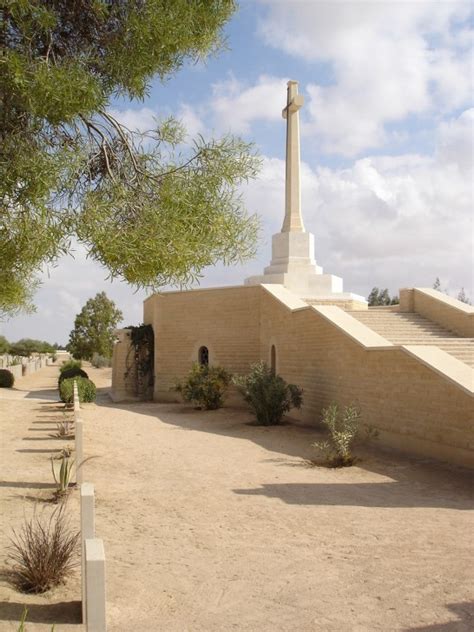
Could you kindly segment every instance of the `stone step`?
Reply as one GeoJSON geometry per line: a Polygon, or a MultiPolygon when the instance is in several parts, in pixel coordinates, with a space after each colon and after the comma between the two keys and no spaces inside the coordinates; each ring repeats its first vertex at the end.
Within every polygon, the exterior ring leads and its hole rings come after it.
{"type": "Polygon", "coordinates": [[[411,345],[436,346],[469,366],[474,366],[474,338],[463,338],[452,332],[416,313],[399,312],[395,310],[386,308],[369,308],[369,311],[347,311],[350,315],[395,345],[411,345]]]}

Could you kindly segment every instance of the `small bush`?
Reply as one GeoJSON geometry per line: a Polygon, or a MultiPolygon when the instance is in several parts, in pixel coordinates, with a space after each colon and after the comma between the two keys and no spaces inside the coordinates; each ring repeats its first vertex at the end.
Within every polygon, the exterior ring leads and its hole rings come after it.
{"type": "Polygon", "coordinates": [[[12,573],[12,581],[17,588],[23,592],[30,593],[42,593],[62,583],[78,563],[75,555],[78,551],[80,533],[71,531],[65,516],[65,506],[61,505],[49,518],[34,516],[22,526],[18,532],[13,531],[8,559],[13,566],[12,573]]]}
{"type": "Polygon", "coordinates": [[[14,376],[10,370],[6,369],[0,369],[0,387],[6,388],[10,388],[13,386],[14,382],[14,376]]]}
{"type": "Polygon", "coordinates": [[[93,402],[96,398],[96,386],[89,378],[78,377],[76,378],[69,378],[62,381],[60,385],[60,400],[67,404],[73,402],[74,382],[77,382],[79,398],[79,402],[93,402]]]}
{"type": "Polygon", "coordinates": [[[173,389],[182,394],[185,401],[194,402],[197,406],[206,410],[213,410],[222,407],[226,388],[228,387],[231,381],[231,375],[224,369],[218,366],[200,365],[196,363],[193,366],[187,378],[183,383],[178,383],[173,389]]]}
{"type": "Polygon", "coordinates": [[[58,381],[58,389],[60,389],[61,382],[64,380],[77,377],[88,378],[88,374],[83,370],[77,367],[73,367],[61,372],[58,381]]]}
{"type": "Polygon", "coordinates": [[[234,378],[234,382],[242,394],[257,418],[257,422],[262,425],[276,425],[281,422],[283,415],[292,408],[300,408],[302,404],[302,389],[295,385],[286,383],[281,376],[275,375],[265,363],[257,363],[251,367],[249,375],[234,378]]]}
{"type": "Polygon", "coordinates": [[[340,415],[338,404],[332,403],[329,407],[323,410],[321,422],[329,429],[329,439],[325,441],[313,442],[312,446],[324,454],[326,464],[330,467],[344,467],[352,465],[356,460],[352,453],[352,445],[359,431],[360,421],[360,412],[353,406],[346,406],[340,415]]]}
{"type": "Polygon", "coordinates": [[[111,366],[111,362],[110,358],[107,357],[99,354],[98,353],[94,353],[92,357],[91,363],[93,367],[98,368],[102,368],[109,367],[111,366]]]}
{"type": "Polygon", "coordinates": [[[74,368],[81,369],[82,367],[82,361],[78,360],[70,360],[63,363],[59,370],[60,370],[60,374],[70,369],[76,369],[74,368]]]}

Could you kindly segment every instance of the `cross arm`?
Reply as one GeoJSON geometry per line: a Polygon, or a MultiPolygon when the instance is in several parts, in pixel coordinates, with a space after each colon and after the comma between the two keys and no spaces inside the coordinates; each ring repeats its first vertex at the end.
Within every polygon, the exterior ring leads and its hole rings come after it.
{"type": "Polygon", "coordinates": [[[303,106],[304,102],[304,96],[300,94],[296,94],[288,104],[282,111],[282,116],[285,120],[287,117],[288,111],[291,113],[299,110],[303,106]]]}

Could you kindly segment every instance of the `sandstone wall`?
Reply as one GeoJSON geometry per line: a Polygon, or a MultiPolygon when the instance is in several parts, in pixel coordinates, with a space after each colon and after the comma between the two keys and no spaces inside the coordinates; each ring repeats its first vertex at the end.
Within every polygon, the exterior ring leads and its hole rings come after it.
{"type": "Polygon", "coordinates": [[[243,286],[235,288],[205,289],[155,295],[153,325],[155,336],[155,382],[154,397],[160,401],[177,401],[178,397],[176,393],[170,390],[178,380],[186,376],[194,362],[198,362],[198,350],[203,346],[208,347],[210,364],[220,365],[233,373],[245,373],[251,363],[259,360],[259,314],[261,289],[257,286],[243,286]]]}
{"type": "MultiPolygon", "coordinates": [[[[179,396],[171,390],[177,381],[187,375],[202,346],[208,347],[210,363],[223,366],[234,374],[245,373],[251,364],[261,359],[270,364],[272,345],[276,352],[276,370],[287,380],[304,388],[304,407],[294,417],[307,424],[318,424],[323,407],[334,401],[342,405],[355,404],[360,408],[364,422],[380,430],[380,443],[400,448],[407,452],[446,460],[457,464],[474,466],[473,373],[468,366],[436,347],[394,345],[336,306],[309,306],[279,285],[267,285],[206,289],[155,295],[145,302],[145,322],[153,324],[155,336],[155,375],[154,398],[159,401],[179,401],[179,396]]],[[[114,391],[127,394],[127,387],[123,380],[128,343],[123,339],[114,349],[114,391]]],[[[402,309],[415,299],[415,295],[401,293],[402,309]]],[[[232,396],[229,403],[243,402],[232,396]]]]}
{"type": "Polygon", "coordinates": [[[474,308],[448,296],[441,292],[432,289],[416,288],[405,288],[400,290],[400,311],[416,312],[428,319],[433,321],[463,337],[474,337],[474,308]]]}
{"type": "MultiPolygon", "coordinates": [[[[286,380],[300,385],[304,390],[304,405],[299,417],[306,423],[313,424],[318,422],[322,409],[334,400],[343,405],[354,403],[360,408],[364,422],[381,430],[380,442],[415,453],[442,459],[465,465],[474,465],[474,434],[472,394],[409,354],[405,348],[387,344],[362,344],[345,331],[325,318],[317,308],[287,309],[282,302],[270,294],[262,294],[261,317],[261,357],[267,359],[272,343],[276,346],[277,370],[286,380]]],[[[457,364],[455,359],[447,358],[457,364]]]]}

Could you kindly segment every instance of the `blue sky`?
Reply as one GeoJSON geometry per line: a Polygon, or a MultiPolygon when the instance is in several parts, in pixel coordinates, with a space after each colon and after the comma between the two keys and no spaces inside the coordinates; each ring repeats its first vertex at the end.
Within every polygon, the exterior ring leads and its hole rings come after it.
{"type": "MultiPolygon", "coordinates": [[[[302,191],[303,215],[307,229],[316,235],[316,259],[326,272],[344,277],[344,289],[367,296],[372,286],[387,287],[394,293],[406,286],[431,287],[436,277],[453,296],[463,287],[473,297],[472,280],[473,193],[472,12],[469,2],[367,1],[255,1],[242,1],[238,12],[226,28],[229,49],[204,64],[188,65],[164,84],[155,81],[145,102],[116,102],[112,106],[116,115],[130,126],[146,129],[156,116],[176,115],[182,119],[191,135],[217,136],[229,131],[254,141],[264,161],[260,177],[242,190],[249,211],[261,215],[262,235],[258,257],[242,266],[227,268],[219,266],[206,270],[201,286],[235,285],[251,274],[258,274],[270,260],[270,236],[281,228],[284,204],[284,155],[285,123],[281,116],[288,78],[299,80],[305,102],[301,115],[302,191]]],[[[106,281],[107,272],[87,258],[79,246],[74,257],[62,258],[56,267],[42,271],[43,285],[36,296],[37,313],[0,323],[0,332],[12,341],[25,336],[66,343],[75,316],[87,299],[104,289],[124,313],[124,325],[141,323],[143,292],[136,293],[124,283],[106,281]]]]}

